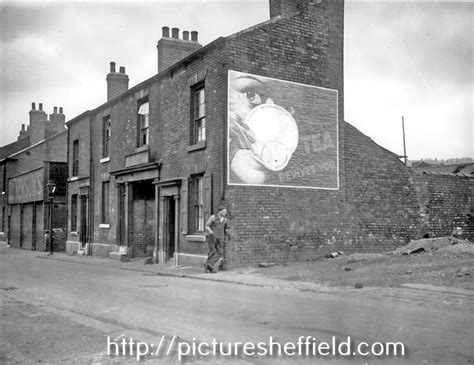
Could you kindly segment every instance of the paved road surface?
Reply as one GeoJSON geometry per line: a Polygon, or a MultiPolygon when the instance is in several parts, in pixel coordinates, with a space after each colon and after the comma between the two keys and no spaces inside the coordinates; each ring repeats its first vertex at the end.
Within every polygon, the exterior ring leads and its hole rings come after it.
{"type": "Polygon", "coordinates": [[[161,351],[159,357],[147,357],[144,362],[177,363],[177,341],[185,341],[189,345],[203,341],[211,342],[214,338],[223,342],[268,342],[270,337],[277,343],[296,342],[300,336],[312,336],[318,341],[345,340],[349,335],[356,344],[364,341],[368,343],[392,341],[405,343],[407,352],[404,357],[323,357],[274,357],[214,358],[210,357],[188,358],[187,363],[277,363],[284,364],[293,361],[300,363],[400,363],[414,363],[465,364],[474,363],[473,341],[474,335],[472,297],[452,308],[435,302],[437,296],[426,296],[430,302],[425,306],[419,292],[409,288],[397,290],[398,295],[405,295],[402,301],[380,294],[363,296],[363,289],[353,296],[349,290],[330,293],[318,293],[257,287],[185,278],[158,276],[138,271],[123,270],[111,265],[86,264],[39,258],[37,253],[13,249],[0,246],[0,294],[2,310],[0,361],[12,363],[43,362],[57,363],[72,362],[83,363],[136,362],[133,356],[109,358],[106,354],[107,338],[132,338],[155,345],[155,350],[164,337],[163,349],[173,346],[168,357],[161,351]],[[411,292],[417,295],[411,300],[411,292]]]}

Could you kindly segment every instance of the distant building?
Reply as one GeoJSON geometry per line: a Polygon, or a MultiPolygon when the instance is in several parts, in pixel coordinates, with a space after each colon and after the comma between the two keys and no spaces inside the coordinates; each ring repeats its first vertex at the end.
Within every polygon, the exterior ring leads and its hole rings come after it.
{"type": "Polygon", "coordinates": [[[38,110],[33,102],[30,114],[30,123],[28,129],[23,125],[18,141],[0,148],[0,177],[1,181],[0,216],[1,221],[0,232],[0,239],[13,247],[42,251],[46,251],[45,233],[49,228],[49,202],[47,185],[48,181],[54,181],[56,185],[55,195],[53,200],[51,217],[52,221],[54,251],[65,251],[65,233],[67,217],[66,192],[67,170],[67,134],[65,128],[65,117],[61,108],[54,107],[54,112],[48,118],[40,103],[38,110]]]}

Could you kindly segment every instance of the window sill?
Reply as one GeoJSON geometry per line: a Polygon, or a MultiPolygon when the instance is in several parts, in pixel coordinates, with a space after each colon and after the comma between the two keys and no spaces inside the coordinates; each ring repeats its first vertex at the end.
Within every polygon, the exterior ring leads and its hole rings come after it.
{"type": "Polygon", "coordinates": [[[194,235],[187,235],[186,238],[187,242],[206,242],[206,236],[204,235],[196,234],[194,235]]]}
{"type": "Polygon", "coordinates": [[[74,231],[71,231],[70,234],[72,236],[78,236],[78,233],[74,231]]]}
{"type": "Polygon", "coordinates": [[[106,157],[101,159],[100,160],[100,164],[101,164],[105,163],[110,162],[110,157],[106,157]]]}
{"type": "Polygon", "coordinates": [[[198,142],[193,145],[192,145],[187,148],[187,152],[191,152],[202,149],[206,148],[206,140],[198,142]]]}
{"type": "Polygon", "coordinates": [[[147,145],[149,144],[138,147],[134,150],[134,154],[137,153],[138,153],[149,150],[149,145],[147,145]]]}
{"type": "Polygon", "coordinates": [[[110,229],[110,224],[99,224],[99,228],[102,229],[110,229]]]}

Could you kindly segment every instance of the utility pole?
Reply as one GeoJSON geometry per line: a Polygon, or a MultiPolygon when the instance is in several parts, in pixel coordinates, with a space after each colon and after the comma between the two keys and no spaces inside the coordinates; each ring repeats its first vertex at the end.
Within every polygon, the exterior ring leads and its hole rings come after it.
{"type": "Polygon", "coordinates": [[[404,153],[403,155],[405,164],[407,167],[407,157],[406,148],[405,133],[404,118],[402,115],[402,123],[403,139],[403,143],[404,153]]]}

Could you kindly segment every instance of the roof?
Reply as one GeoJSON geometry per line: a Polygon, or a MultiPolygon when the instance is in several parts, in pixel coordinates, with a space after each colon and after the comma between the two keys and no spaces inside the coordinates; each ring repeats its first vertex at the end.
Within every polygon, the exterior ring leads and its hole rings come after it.
{"type": "Polygon", "coordinates": [[[28,136],[8,144],[1,147],[0,148],[0,160],[1,160],[13,154],[30,146],[30,137],[28,136]]]}
{"type": "Polygon", "coordinates": [[[468,163],[445,165],[436,165],[425,163],[421,163],[412,168],[412,169],[419,172],[423,174],[444,175],[470,177],[474,177],[474,163],[468,163]]]}
{"type": "Polygon", "coordinates": [[[18,150],[11,154],[1,159],[0,162],[1,163],[5,162],[9,160],[14,161],[13,157],[14,157],[20,154],[40,145],[56,138],[68,132],[65,129],[64,131],[56,134],[46,139],[42,140],[38,142],[33,145],[30,145],[25,148],[18,150]]]}

